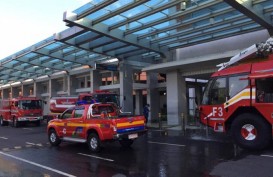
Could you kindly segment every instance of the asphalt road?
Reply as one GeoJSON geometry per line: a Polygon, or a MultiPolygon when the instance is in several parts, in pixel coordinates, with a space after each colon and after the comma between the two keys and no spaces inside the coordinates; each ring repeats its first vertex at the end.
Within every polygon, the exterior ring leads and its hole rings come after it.
{"type": "Polygon", "coordinates": [[[273,177],[273,147],[263,151],[248,151],[236,147],[228,137],[224,135],[216,135],[211,133],[207,137],[204,130],[189,130],[185,133],[178,131],[174,131],[162,132],[155,129],[150,129],[146,135],[136,140],[131,148],[127,149],[122,149],[118,142],[106,143],[100,153],[91,153],[86,144],[72,143],[67,143],[63,142],[59,147],[51,147],[48,142],[46,132],[46,124],[43,124],[39,127],[28,125],[23,127],[15,128],[8,126],[0,127],[0,177],[60,177],[64,176],[93,177],[211,177],[273,177]]]}

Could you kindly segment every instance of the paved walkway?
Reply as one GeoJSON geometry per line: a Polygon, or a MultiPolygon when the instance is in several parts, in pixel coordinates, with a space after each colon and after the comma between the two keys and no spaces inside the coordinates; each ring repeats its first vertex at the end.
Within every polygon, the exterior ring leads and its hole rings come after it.
{"type": "Polygon", "coordinates": [[[179,136],[197,140],[214,141],[226,142],[230,142],[232,141],[230,135],[226,133],[224,133],[214,132],[212,128],[209,128],[203,125],[198,123],[197,125],[187,125],[184,127],[180,125],[172,125],[174,126],[167,125],[167,123],[166,122],[162,122],[161,129],[159,123],[150,123],[150,121],[147,125],[149,131],[157,131],[167,136],[179,136]]]}

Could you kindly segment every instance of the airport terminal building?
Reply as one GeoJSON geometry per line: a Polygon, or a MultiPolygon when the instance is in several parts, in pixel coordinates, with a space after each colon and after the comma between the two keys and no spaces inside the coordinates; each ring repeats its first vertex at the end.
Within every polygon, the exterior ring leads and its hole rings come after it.
{"type": "Polygon", "coordinates": [[[211,74],[217,70],[217,65],[227,61],[242,50],[252,45],[266,40],[273,35],[273,0],[125,0],[94,0],[71,12],[64,12],[62,23],[67,26],[66,30],[58,32],[44,40],[0,60],[0,91],[2,99],[23,96],[35,96],[44,100],[44,115],[49,112],[48,102],[52,96],[68,96],[98,90],[106,90],[120,94],[121,110],[142,114],[143,106],[148,103],[151,109],[149,122],[157,121],[160,112],[169,125],[177,125],[181,123],[181,115],[185,116],[189,122],[193,118],[195,107],[195,99],[200,100],[205,85],[211,74]]]}

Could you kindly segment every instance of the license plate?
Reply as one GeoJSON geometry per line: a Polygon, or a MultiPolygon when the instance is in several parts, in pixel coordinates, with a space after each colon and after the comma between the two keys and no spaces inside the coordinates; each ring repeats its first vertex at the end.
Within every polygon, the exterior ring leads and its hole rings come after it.
{"type": "Polygon", "coordinates": [[[129,140],[130,139],[133,139],[138,137],[138,134],[132,134],[128,135],[129,140]]]}

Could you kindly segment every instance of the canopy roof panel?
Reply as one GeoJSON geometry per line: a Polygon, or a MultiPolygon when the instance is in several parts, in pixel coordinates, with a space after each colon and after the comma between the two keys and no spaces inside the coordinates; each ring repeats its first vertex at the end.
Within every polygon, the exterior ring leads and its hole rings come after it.
{"type": "Polygon", "coordinates": [[[157,63],[164,61],[168,61],[169,52],[176,49],[247,33],[263,29],[267,29],[271,36],[273,33],[273,24],[272,20],[273,4],[273,0],[166,0],[93,0],[72,12],[64,12],[63,20],[69,28],[10,56],[0,61],[0,84],[10,83],[53,74],[60,71],[64,71],[68,72],[80,66],[88,65],[91,68],[96,62],[101,63],[109,61],[115,57],[120,61],[137,62],[143,65],[157,63]]]}

